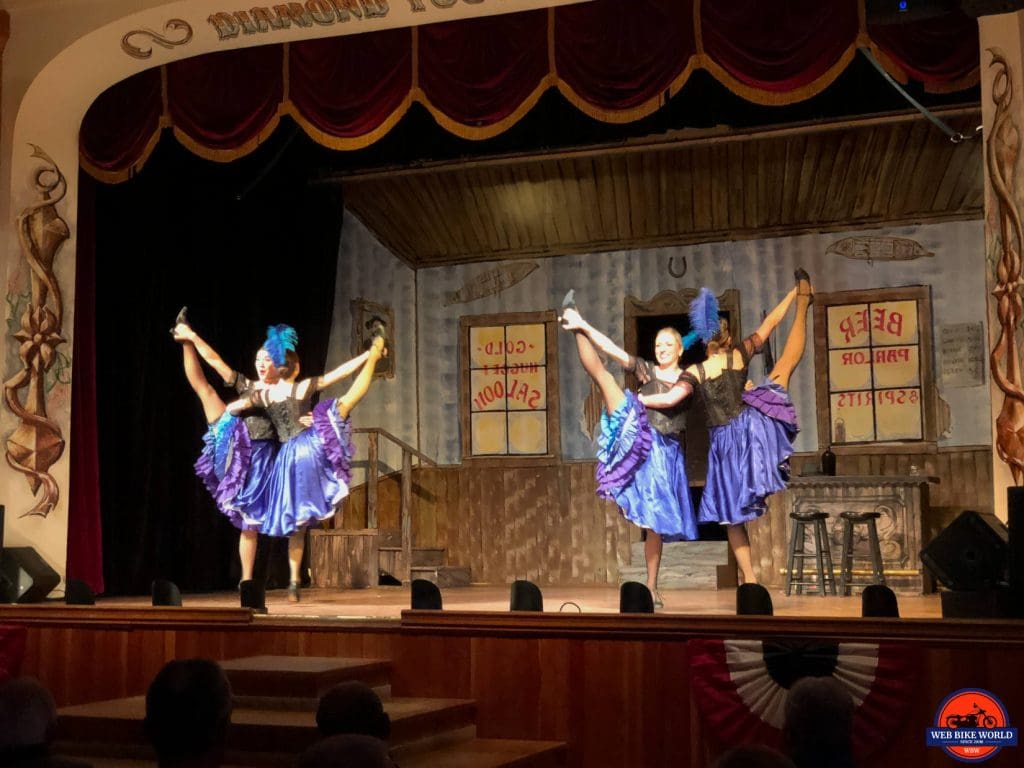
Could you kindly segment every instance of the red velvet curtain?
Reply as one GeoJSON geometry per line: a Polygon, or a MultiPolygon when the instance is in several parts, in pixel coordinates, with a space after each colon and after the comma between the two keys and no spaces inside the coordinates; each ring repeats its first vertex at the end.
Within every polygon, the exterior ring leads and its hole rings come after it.
{"type": "Polygon", "coordinates": [[[933,90],[953,90],[968,84],[976,77],[980,62],[980,46],[976,20],[968,18],[960,10],[945,15],[897,25],[868,25],[868,33],[877,49],[887,56],[911,78],[920,81],[933,90]]]}
{"type": "Polygon", "coordinates": [[[247,144],[251,147],[276,118],[283,94],[282,50],[280,46],[263,46],[234,50],[177,61],[167,66],[168,113],[173,125],[186,138],[205,148],[234,150],[247,144]]]}
{"type": "Polygon", "coordinates": [[[727,3],[705,1],[700,4],[702,37],[706,55],[732,78],[749,87],[771,92],[789,92],[804,88],[823,77],[848,51],[852,53],[859,32],[857,1],[825,2],[818,0],[788,0],[784,3],[769,3],[762,0],[733,0],[727,3]]]}
{"type": "Polygon", "coordinates": [[[322,132],[326,137],[353,138],[371,134],[385,125],[391,116],[399,112],[408,98],[412,83],[412,31],[406,28],[366,34],[306,41],[291,45],[289,55],[289,94],[296,118],[309,129],[322,132]]]}
{"type": "Polygon", "coordinates": [[[444,117],[440,120],[466,126],[489,126],[499,123],[517,111],[541,85],[548,73],[547,52],[547,12],[542,10],[503,16],[485,17],[466,21],[429,25],[419,29],[419,85],[433,111],[444,117]]]}
{"type": "Polygon", "coordinates": [[[893,75],[918,79],[931,90],[955,90],[976,83],[979,61],[977,21],[958,12],[907,24],[861,26],[858,0],[829,3],[801,0],[779,4],[753,0],[682,2],[678,0],[594,0],[589,3],[405,29],[294,43],[286,56],[280,44],[241,49],[183,60],[166,66],[166,112],[161,93],[160,69],[143,72],[111,88],[97,100],[82,123],[81,148],[84,168],[102,180],[124,179],[146,159],[160,125],[172,125],[183,143],[198,154],[226,161],[251,151],[274,127],[280,114],[290,112],[316,141],[337,148],[363,148],[387,133],[413,101],[422,103],[445,129],[468,139],[486,139],[510,127],[531,108],[545,88],[555,86],[578,108],[600,120],[626,122],[650,114],[685,83],[693,69],[702,68],[744,98],[760,103],[789,104],[809,97],[829,85],[853,59],[857,45],[867,41],[893,75]]]}
{"type": "Polygon", "coordinates": [[[647,0],[641,3],[624,3],[613,0],[595,0],[589,3],[559,7],[554,14],[554,65],[559,79],[584,102],[601,110],[625,110],[634,108],[660,96],[685,72],[696,49],[692,4],[676,0],[647,0]]]}

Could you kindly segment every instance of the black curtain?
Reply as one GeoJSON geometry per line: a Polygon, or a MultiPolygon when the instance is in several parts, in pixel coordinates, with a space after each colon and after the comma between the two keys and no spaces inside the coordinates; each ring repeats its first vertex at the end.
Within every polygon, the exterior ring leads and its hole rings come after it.
{"type": "MultiPolygon", "coordinates": [[[[266,144],[249,156],[225,165],[201,160],[166,134],[140,175],[122,184],[98,186],[96,198],[96,318],[99,457],[106,594],[145,594],[156,576],[172,579],[185,591],[231,589],[238,580],[237,532],[219,512],[192,470],[206,426],[200,404],[184,378],[181,347],[168,334],[180,306],[188,305],[191,325],[235,368],[254,378],[253,361],[269,324],[284,322],[296,327],[304,374],[323,372],[331,321],[343,207],[334,187],[309,185],[322,151],[284,124],[266,144]]],[[[285,570],[285,541],[261,539],[258,569],[271,551],[271,587],[285,570]]],[[[234,396],[208,368],[207,375],[228,403],[234,396]]]]}

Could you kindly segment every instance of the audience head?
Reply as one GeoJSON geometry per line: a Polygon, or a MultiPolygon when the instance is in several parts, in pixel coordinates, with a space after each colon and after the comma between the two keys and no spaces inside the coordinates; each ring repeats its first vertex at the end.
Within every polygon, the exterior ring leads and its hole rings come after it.
{"type": "Polygon", "coordinates": [[[8,751],[28,747],[42,746],[49,743],[56,720],[56,707],[53,697],[41,682],[31,677],[17,677],[0,682],[0,750],[8,751]]]}
{"type": "Polygon", "coordinates": [[[795,768],[794,763],[788,758],[777,750],[764,746],[754,745],[752,746],[743,746],[732,749],[723,754],[712,764],[711,768],[795,768]]]}
{"type": "Polygon", "coordinates": [[[232,696],[229,683],[223,671],[215,661],[198,659],[171,661],[162,668],[149,687],[146,697],[145,732],[155,750],[161,766],[200,764],[217,764],[222,753],[232,710],[232,696]]]}
{"type": "Polygon", "coordinates": [[[298,768],[394,768],[385,743],[379,739],[370,736],[358,734],[345,734],[326,738],[310,747],[298,758],[298,768]]]}
{"type": "Polygon", "coordinates": [[[854,707],[852,696],[839,682],[830,677],[806,677],[800,679],[790,688],[786,702],[783,731],[785,750],[799,768],[841,768],[852,765],[852,734],[854,707]]]}
{"type": "Polygon", "coordinates": [[[370,736],[386,741],[390,736],[390,718],[384,710],[380,698],[371,687],[360,681],[347,681],[335,685],[321,697],[316,715],[316,721],[320,734],[327,737],[346,734],[358,734],[370,736]]]}

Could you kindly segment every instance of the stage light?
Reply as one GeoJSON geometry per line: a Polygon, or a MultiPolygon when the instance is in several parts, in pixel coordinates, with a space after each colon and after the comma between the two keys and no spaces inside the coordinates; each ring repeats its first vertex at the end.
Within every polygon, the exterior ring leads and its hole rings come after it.
{"type": "Polygon", "coordinates": [[[180,591],[174,583],[166,579],[155,579],[152,583],[152,606],[182,606],[182,601],[180,591]]]}
{"type": "Polygon", "coordinates": [[[433,582],[423,579],[414,579],[411,583],[411,608],[417,610],[442,610],[442,597],[439,588],[433,582]]]}
{"type": "Polygon", "coordinates": [[[866,585],[862,593],[862,617],[899,618],[899,610],[896,596],[892,589],[885,585],[877,584],[866,585]]]}
{"type": "Polygon", "coordinates": [[[907,0],[901,0],[898,4],[898,8],[899,12],[906,12],[908,9],[908,4],[907,0]]]}
{"type": "Polygon", "coordinates": [[[69,605],[95,605],[95,595],[90,586],[82,580],[68,578],[65,584],[65,603],[69,605]]]}
{"type": "Polygon", "coordinates": [[[622,584],[620,588],[620,613],[654,613],[653,598],[651,592],[643,583],[628,581],[622,584]]]}
{"type": "Polygon", "coordinates": [[[741,584],[737,589],[736,598],[736,615],[773,615],[773,604],[769,592],[761,585],[755,583],[741,584]]]}
{"type": "Polygon", "coordinates": [[[248,608],[259,614],[266,614],[267,610],[265,602],[265,587],[263,583],[252,580],[246,580],[239,583],[240,606],[244,608],[248,608]]]}
{"type": "Polygon", "coordinates": [[[525,580],[516,580],[511,584],[510,599],[510,611],[543,611],[543,600],[541,590],[532,582],[525,580]]]}

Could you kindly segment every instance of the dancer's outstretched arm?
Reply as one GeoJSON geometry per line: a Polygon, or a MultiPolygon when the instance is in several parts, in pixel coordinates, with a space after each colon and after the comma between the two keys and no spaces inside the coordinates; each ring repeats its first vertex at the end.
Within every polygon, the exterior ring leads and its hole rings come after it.
{"type": "Polygon", "coordinates": [[[611,339],[588,323],[575,308],[564,308],[561,317],[561,323],[564,330],[583,332],[595,347],[625,368],[629,368],[631,364],[631,356],[623,349],[614,343],[611,339]]]}
{"type": "Polygon", "coordinates": [[[226,385],[230,385],[234,383],[235,372],[230,366],[226,364],[216,351],[188,325],[184,323],[178,323],[174,330],[174,337],[179,340],[187,341],[193,344],[200,357],[220,376],[226,385]]]}
{"type": "Polygon", "coordinates": [[[692,385],[684,381],[678,381],[671,389],[666,392],[647,395],[641,393],[638,397],[641,403],[650,408],[669,408],[678,404],[691,395],[693,390],[692,385]]]}

